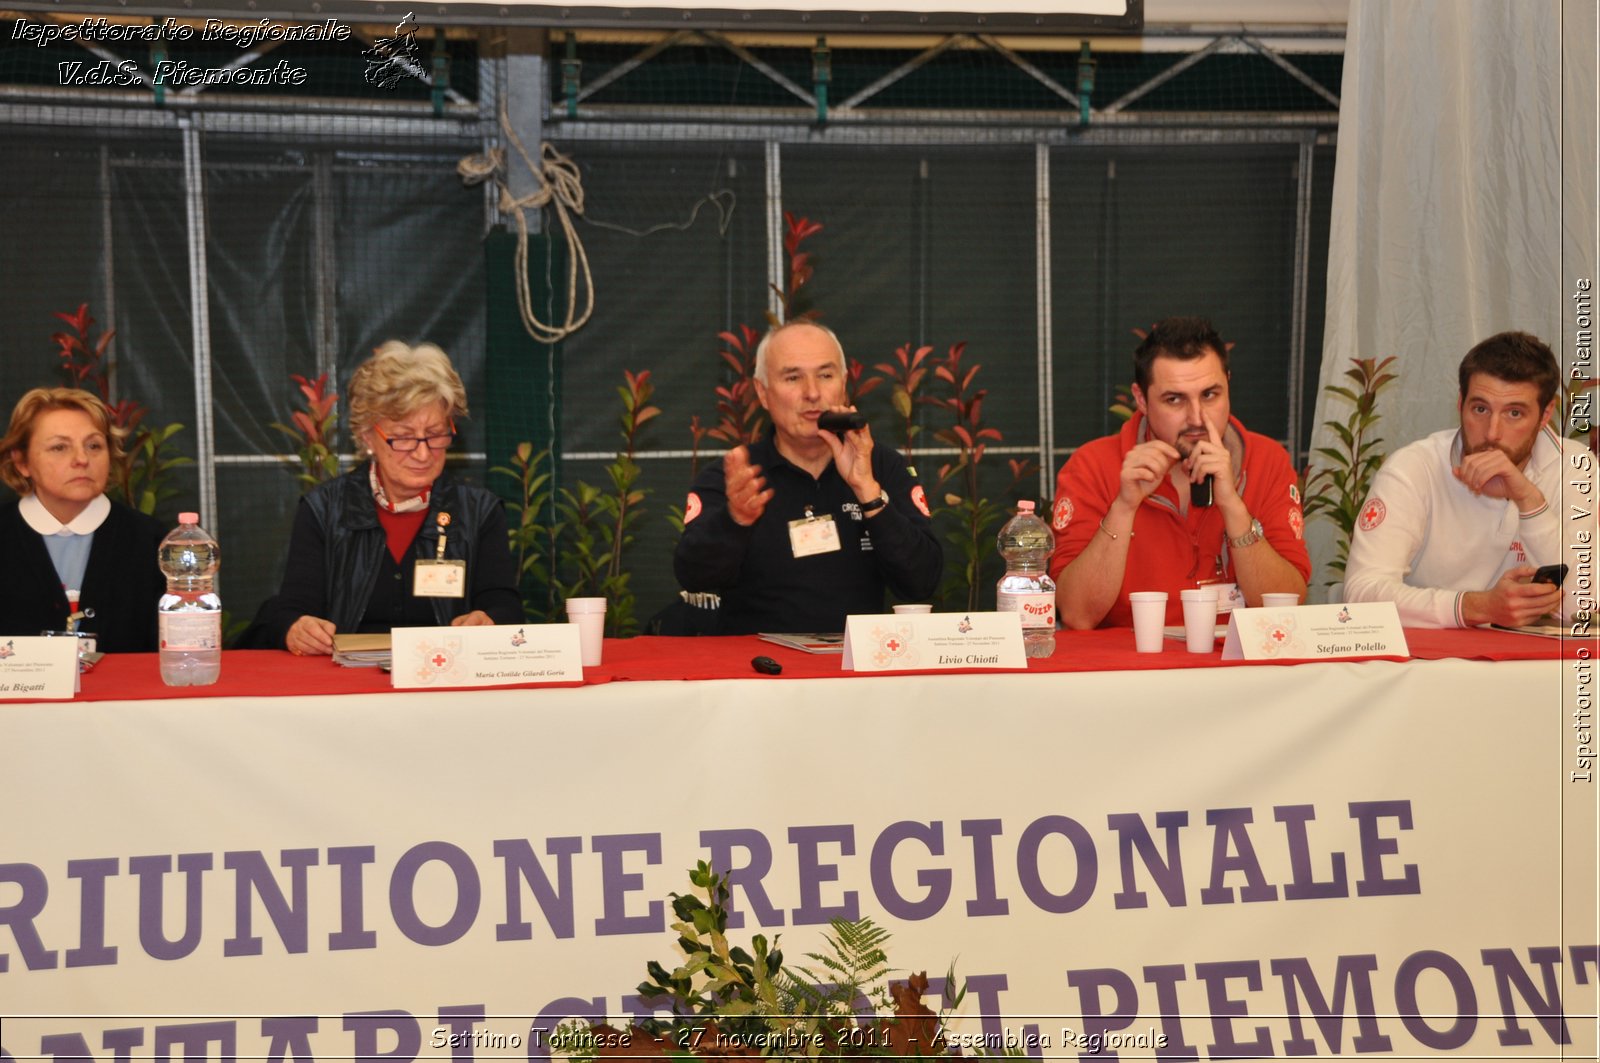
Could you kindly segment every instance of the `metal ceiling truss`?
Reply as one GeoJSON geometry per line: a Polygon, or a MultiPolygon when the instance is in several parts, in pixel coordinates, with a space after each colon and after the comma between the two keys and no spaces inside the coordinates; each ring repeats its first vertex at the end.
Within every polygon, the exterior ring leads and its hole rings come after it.
{"type": "MultiPolygon", "coordinates": [[[[1205,123],[1330,126],[1336,124],[1340,98],[1255,34],[1221,34],[1104,107],[1088,109],[1089,124],[1122,122],[1155,123],[1205,123]],[[1212,56],[1232,52],[1258,53],[1329,104],[1332,112],[1128,113],[1128,106],[1212,56]]],[[[722,48],[799,100],[802,109],[762,108],[770,118],[786,117],[830,122],[875,121],[928,122],[927,112],[862,110],[869,101],[950,49],[973,42],[999,55],[1074,109],[1082,107],[1080,96],[990,34],[951,33],[832,108],[826,105],[824,77],[809,91],[718,31],[680,30],[654,42],[585,86],[568,85],[569,95],[553,103],[552,115],[558,119],[600,121],[613,116],[629,122],[653,119],[671,122],[686,121],[692,109],[694,122],[706,121],[705,109],[638,104],[606,105],[589,102],[596,94],[638,70],[670,48],[703,43],[722,48]]],[[[979,109],[953,112],[945,108],[943,121],[1006,121],[1048,122],[1080,118],[1078,112],[1010,112],[979,109]]],[[[738,109],[718,109],[718,115],[735,119],[738,109]]]]}

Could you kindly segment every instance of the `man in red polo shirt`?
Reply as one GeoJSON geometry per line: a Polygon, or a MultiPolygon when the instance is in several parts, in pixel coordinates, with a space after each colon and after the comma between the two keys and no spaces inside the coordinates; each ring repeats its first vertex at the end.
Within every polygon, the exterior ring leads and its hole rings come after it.
{"type": "Polygon", "coordinates": [[[1260,606],[1262,593],[1289,592],[1304,596],[1311,567],[1303,539],[1303,519],[1296,477],[1284,448],[1269,438],[1248,431],[1230,415],[1227,347],[1205,319],[1180,317],[1158,322],[1134,354],[1136,413],[1117,435],[1096,439],[1077,449],[1059,473],[1053,517],[1057,545],[1050,566],[1057,583],[1058,614],[1068,629],[1131,625],[1130,591],[1167,590],[1169,623],[1182,623],[1179,590],[1215,582],[1236,582],[1248,606],[1260,606]],[[1202,480],[1211,484],[1211,505],[1203,502],[1202,480]]]}

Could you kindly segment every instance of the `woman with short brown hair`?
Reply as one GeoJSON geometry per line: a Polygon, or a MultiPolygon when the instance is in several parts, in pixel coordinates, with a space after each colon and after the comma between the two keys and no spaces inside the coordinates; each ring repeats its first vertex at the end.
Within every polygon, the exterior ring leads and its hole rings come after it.
{"type": "Polygon", "coordinates": [[[101,652],[154,652],[157,648],[157,605],[166,585],[157,563],[158,546],[167,531],[157,520],[107,498],[106,485],[125,462],[120,435],[105,404],[90,392],[68,388],[36,388],[23,395],[14,409],[7,432],[0,442],[0,478],[22,497],[0,507],[0,554],[10,575],[0,614],[0,634],[29,636],[66,629],[71,599],[95,615],[83,619],[78,629],[93,633],[101,652]]]}

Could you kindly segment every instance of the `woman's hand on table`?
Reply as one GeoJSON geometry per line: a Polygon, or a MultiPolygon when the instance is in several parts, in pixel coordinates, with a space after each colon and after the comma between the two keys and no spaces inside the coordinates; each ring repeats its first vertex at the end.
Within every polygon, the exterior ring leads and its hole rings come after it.
{"type": "Polygon", "coordinates": [[[332,622],[319,617],[305,615],[296,620],[286,635],[285,646],[291,653],[298,656],[317,655],[330,655],[333,651],[333,639],[336,629],[332,622]]]}
{"type": "Polygon", "coordinates": [[[475,610],[466,614],[455,617],[451,621],[451,626],[492,626],[495,621],[482,610],[475,610]]]}

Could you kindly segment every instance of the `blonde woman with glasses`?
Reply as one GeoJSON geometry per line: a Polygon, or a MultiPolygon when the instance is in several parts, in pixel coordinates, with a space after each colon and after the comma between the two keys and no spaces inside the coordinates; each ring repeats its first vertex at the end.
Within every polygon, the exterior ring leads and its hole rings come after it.
{"type": "Polygon", "coordinates": [[[435,345],[389,341],[355,371],[348,388],[350,429],[365,460],[353,471],[313,489],[300,503],[291,537],[288,563],[280,592],[264,604],[247,639],[249,645],[282,647],[297,655],[330,655],[335,633],[377,633],[398,627],[516,623],[523,619],[516,567],[509,549],[505,516],[500,500],[489,491],[457,481],[444,471],[446,454],[455,437],[457,420],[467,415],[465,390],[447,355],[435,345]]]}

